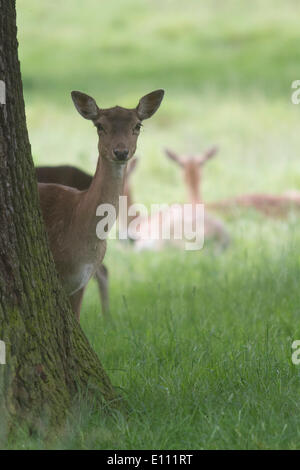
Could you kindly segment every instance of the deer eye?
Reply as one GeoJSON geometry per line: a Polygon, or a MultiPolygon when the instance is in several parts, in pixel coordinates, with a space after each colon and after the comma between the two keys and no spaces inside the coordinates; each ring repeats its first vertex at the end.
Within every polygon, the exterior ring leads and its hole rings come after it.
{"type": "Polygon", "coordinates": [[[139,132],[142,126],[142,124],[141,123],[137,123],[135,127],[134,128],[134,132],[137,133],[139,132]]]}
{"type": "Polygon", "coordinates": [[[105,131],[105,130],[101,123],[96,123],[96,128],[97,126],[98,131],[105,131]]]}

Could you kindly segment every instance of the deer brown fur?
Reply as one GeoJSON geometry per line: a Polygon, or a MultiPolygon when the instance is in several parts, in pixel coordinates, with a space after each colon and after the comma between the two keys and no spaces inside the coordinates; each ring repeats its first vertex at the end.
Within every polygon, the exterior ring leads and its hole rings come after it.
{"type": "MultiPolygon", "coordinates": [[[[53,183],[67,186],[81,190],[87,190],[90,186],[93,179],[92,175],[91,175],[76,167],[69,165],[60,165],[58,166],[43,166],[35,168],[37,179],[39,183],[53,183]]],[[[102,307],[102,311],[105,317],[109,317],[109,294],[108,290],[109,282],[109,273],[107,267],[102,264],[97,269],[94,276],[97,282],[102,307]]],[[[132,203],[132,198],[128,180],[136,166],[137,160],[136,158],[132,158],[127,167],[124,185],[124,194],[127,198],[128,204],[128,208],[132,203]]],[[[127,226],[131,220],[132,219],[128,219],[127,226]]]]}
{"type": "Polygon", "coordinates": [[[55,184],[39,183],[39,190],[40,202],[48,236],[50,246],[57,269],[74,311],[79,319],[83,292],[89,280],[95,273],[101,264],[106,250],[106,240],[97,238],[96,227],[100,219],[96,217],[96,209],[103,204],[109,204],[113,206],[118,214],[119,197],[123,192],[124,181],[127,163],[134,155],[141,125],[143,120],[151,117],[159,107],[164,94],[163,90],[157,90],[141,98],[137,107],[133,109],[128,109],[117,106],[109,109],[100,109],[93,98],[81,92],[72,92],[72,99],[79,113],[85,118],[91,120],[97,129],[99,139],[98,144],[99,155],[96,172],[88,189],[81,191],[71,187],[55,184]]]}
{"type": "Polygon", "coordinates": [[[219,212],[228,213],[232,215],[239,215],[241,210],[246,209],[252,209],[257,211],[268,217],[283,218],[287,217],[291,211],[300,211],[300,193],[297,191],[288,191],[283,194],[276,195],[276,194],[255,193],[251,194],[244,194],[231,198],[209,203],[208,206],[211,210],[219,212]]]}

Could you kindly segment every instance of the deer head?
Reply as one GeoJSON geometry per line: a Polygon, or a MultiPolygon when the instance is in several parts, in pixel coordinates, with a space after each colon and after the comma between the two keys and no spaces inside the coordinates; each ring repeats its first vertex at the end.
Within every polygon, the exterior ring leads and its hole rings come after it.
{"type": "Polygon", "coordinates": [[[123,164],[128,162],[135,152],[138,137],[142,125],[142,121],[149,118],[156,112],[159,107],[164,95],[164,90],[157,90],[148,94],[141,98],[136,108],[129,109],[118,106],[106,109],[100,109],[93,98],[79,91],[73,91],[71,95],[76,108],[83,117],[92,121],[97,129],[99,140],[98,149],[99,147],[99,156],[108,160],[123,164]]]}
{"type": "Polygon", "coordinates": [[[166,154],[169,158],[175,162],[180,165],[183,170],[184,174],[184,179],[189,191],[190,197],[193,203],[202,200],[201,195],[199,191],[199,187],[201,180],[201,172],[204,164],[216,154],[218,150],[218,147],[213,147],[198,155],[179,155],[173,151],[167,149],[165,150],[166,154]]]}

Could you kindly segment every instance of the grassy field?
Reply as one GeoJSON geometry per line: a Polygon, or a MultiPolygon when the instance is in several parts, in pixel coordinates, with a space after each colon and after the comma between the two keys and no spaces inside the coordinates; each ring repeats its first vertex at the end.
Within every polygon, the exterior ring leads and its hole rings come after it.
{"type": "MultiPolygon", "coordinates": [[[[299,23],[300,4],[291,0],[201,2],[119,0],[109,2],[69,0],[59,1],[17,0],[20,50],[28,124],[35,164],[72,163],[92,173],[96,163],[96,135],[93,127],[75,112],[69,93],[74,88],[89,93],[104,107],[116,104],[133,107],[141,96],[157,88],[165,88],[166,96],[160,110],[145,126],[139,141],[140,164],[133,179],[134,199],[144,204],[184,201],[185,191],[178,168],[164,157],[163,148],[167,146],[181,152],[198,152],[212,144],[220,145],[219,156],[205,167],[203,193],[207,201],[251,191],[277,192],[300,187],[300,107],[291,104],[291,81],[300,78],[299,23]]],[[[300,367],[291,363],[291,341],[300,338],[299,280],[300,276],[300,224],[296,215],[284,222],[268,220],[257,214],[250,213],[227,221],[233,244],[220,256],[208,245],[196,253],[167,250],[158,253],[138,252],[110,241],[106,262],[110,271],[113,326],[102,319],[96,285],[91,281],[85,296],[81,324],[116,387],[120,387],[130,406],[130,415],[103,416],[82,401],[69,421],[62,436],[50,444],[21,432],[18,441],[8,446],[25,448],[140,449],[241,449],[300,448],[300,367]]]]}

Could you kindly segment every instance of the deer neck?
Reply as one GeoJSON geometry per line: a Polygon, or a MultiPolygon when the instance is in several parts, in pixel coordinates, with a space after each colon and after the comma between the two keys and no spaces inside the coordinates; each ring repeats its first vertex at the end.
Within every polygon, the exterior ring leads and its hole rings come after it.
{"type": "Polygon", "coordinates": [[[88,238],[93,239],[97,237],[96,232],[96,226],[100,219],[96,214],[97,207],[103,204],[108,204],[114,207],[116,217],[118,216],[119,206],[119,197],[123,192],[125,173],[126,175],[126,164],[121,164],[109,160],[99,154],[97,168],[91,184],[88,190],[83,193],[82,203],[80,205],[80,222],[82,225],[81,230],[88,232],[88,238]]]}
{"type": "Polygon", "coordinates": [[[200,183],[198,184],[192,185],[188,187],[188,194],[189,202],[193,205],[195,205],[202,202],[202,200],[200,192],[200,183]]]}

